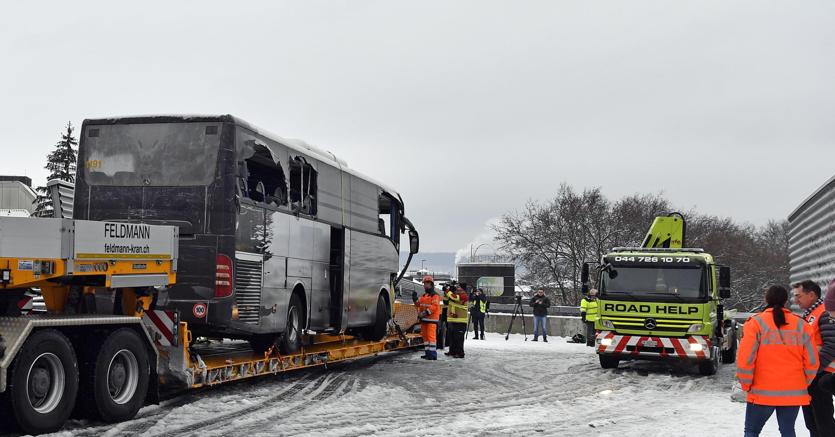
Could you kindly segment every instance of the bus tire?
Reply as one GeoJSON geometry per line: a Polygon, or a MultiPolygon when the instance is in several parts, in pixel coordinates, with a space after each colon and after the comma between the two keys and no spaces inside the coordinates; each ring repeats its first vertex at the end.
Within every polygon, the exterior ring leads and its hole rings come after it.
{"type": "Polygon", "coordinates": [[[57,330],[49,329],[33,333],[25,343],[15,359],[8,373],[7,400],[20,431],[29,434],[38,434],[58,431],[70,416],[75,406],[79,383],[78,365],[74,349],[66,336],[57,330]]]}
{"type": "Polygon", "coordinates": [[[144,404],[148,391],[150,376],[150,368],[148,352],[142,340],[134,330],[127,328],[121,328],[110,334],[101,342],[88,350],[88,359],[82,377],[82,398],[93,401],[87,410],[91,416],[109,423],[114,423],[132,419],[144,404]]]}
{"type": "Polygon", "coordinates": [[[620,360],[619,358],[610,355],[598,354],[600,364],[603,369],[615,369],[618,367],[620,360]]]}
{"type": "Polygon", "coordinates": [[[279,344],[279,349],[282,354],[294,354],[300,350],[302,341],[302,332],[304,324],[304,308],[300,299],[296,293],[293,293],[289,303],[285,330],[282,335],[279,344]]]}
{"type": "Polygon", "coordinates": [[[376,341],[382,340],[386,335],[388,331],[389,311],[384,295],[381,293],[378,297],[376,309],[376,316],[374,324],[363,329],[359,333],[361,338],[365,340],[376,341]]]}

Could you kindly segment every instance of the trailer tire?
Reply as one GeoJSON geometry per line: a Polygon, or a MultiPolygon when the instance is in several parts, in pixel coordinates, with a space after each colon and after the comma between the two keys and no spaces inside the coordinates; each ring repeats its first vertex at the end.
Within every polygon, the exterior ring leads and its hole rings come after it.
{"type": "Polygon", "coordinates": [[[304,324],[304,308],[301,300],[295,292],[291,297],[288,308],[287,318],[285,330],[281,337],[279,344],[279,349],[282,354],[294,354],[300,350],[302,341],[302,332],[304,324]]]}
{"type": "Polygon", "coordinates": [[[87,410],[92,416],[105,422],[112,423],[128,420],[134,417],[140,408],[144,405],[148,390],[150,377],[150,369],[148,352],[142,340],[133,329],[121,328],[107,336],[103,341],[88,350],[88,361],[82,376],[82,399],[88,399],[92,401],[87,410]]]}
{"type": "Polygon", "coordinates": [[[365,340],[376,341],[382,340],[386,335],[388,331],[389,312],[386,300],[382,292],[378,297],[376,309],[376,316],[374,324],[359,331],[360,337],[365,340]]]}
{"type": "Polygon", "coordinates": [[[620,359],[609,355],[600,354],[598,355],[600,364],[603,369],[615,369],[619,366],[620,359]]]}
{"type": "Polygon", "coordinates": [[[9,383],[6,396],[17,425],[23,433],[36,434],[58,431],[70,416],[75,406],[79,384],[79,373],[75,352],[68,338],[58,330],[48,329],[33,333],[22,347],[9,370],[9,383]],[[31,394],[37,397],[33,402],[31,394]]]}

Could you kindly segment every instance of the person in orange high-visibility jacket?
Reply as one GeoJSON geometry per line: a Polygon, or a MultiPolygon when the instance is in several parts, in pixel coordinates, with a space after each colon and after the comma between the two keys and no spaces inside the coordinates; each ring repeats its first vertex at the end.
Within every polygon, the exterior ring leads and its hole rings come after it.
{"type": "Polygon", "coordinates": [[[423,278],[424,294],[419,298],[415,295],[413,298],[418,309],[421,329],[421,334],[425,348],[425,354],[422,358],[430,360],[437,360],[437,327],[440,320],[441,312],[441,296],[435,291],[434,280],[430,275],[423,278]]]}
{"type": "Polygon", "coordinates": [[[737,377],[747,395],[747,406],[745,420],[745,437],[757,437],[770,416],[776,411],[779,428],[783,436],[794,436],[794,426],[800,407],[809,404],[810,400],[807,388],[816,376],[819,364],[817,352],[812,339],[812,333],[806,322],[785,308],[788,298],[788,291],[782,286],[770,286],[766,292],[767,309],[755,315],[745,323],[737,357],[737,377]]]}

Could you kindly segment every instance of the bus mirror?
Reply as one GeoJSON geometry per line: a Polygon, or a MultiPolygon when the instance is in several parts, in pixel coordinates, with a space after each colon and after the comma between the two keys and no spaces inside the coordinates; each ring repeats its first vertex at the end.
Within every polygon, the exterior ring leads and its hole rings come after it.
{"type": "Polygon", "coordinates": [[[409,234],[410,252],[412,254],[417,254],[419,251],[419,237],[418,233],[414,230],[409,230],[409,234]]]}
{"type": "Polygon", "coordinates": [[[730,267],[726,266],[719,266],[719,297],[724,299],[725,298],[729,298],[731,295],[731,271],[730,267]]]}
{"type": "Polygon", "coordinates": [[[588,263],[583,263],[581,273],[582,293],[587,294],[589,290],[589,282],[590,278],[589,265],[588,263]]]}

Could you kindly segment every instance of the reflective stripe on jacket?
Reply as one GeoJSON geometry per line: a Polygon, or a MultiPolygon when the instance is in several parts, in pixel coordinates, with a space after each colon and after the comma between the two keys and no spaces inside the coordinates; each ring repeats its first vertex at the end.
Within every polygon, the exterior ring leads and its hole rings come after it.
{"type": "Polygon", "coordinates": [[[467,305],[468,297],[466,293],[459,294],[451,292],[447,292],[448,307],[447,318],[447,322],[452,323],[468,323],[468,316],[467,305]]]}
{"type": "Polygon", "coordinates": [[[747,402],[766,406],[795,406],[808,405],[810,401],[807,388],[817,374],[818,364],[818,355],[813,343],[811,330],[806,322],[786,309],[781,309],[784,313],[787,324],[778,329],[773,320],[773,309],[769,308],[748,320],[743,327],[743,336],[739,346],[737,357],[737,377],[742,385],[742,389],[748,393],[747,402]]]}
{"type": "Polygon", "coordinates": [[[425,293],[419,298],[417,303],[415,304],[419,312],[428,311],[428,315],[421,317],[420,320],[426,323],[437,323],[440,321],[441,309],[441,297],[436,293],[428,294],[430,293],[425,293]]]}
{"type": "Polygon", "coordinates": [[[589,322],[594,322],[598,320],[599,316],[599,300],[595,299],[588,300],[590,299],[582,298],[580,306],[580,311],[586,313],[586,320],[589,322]]]}

